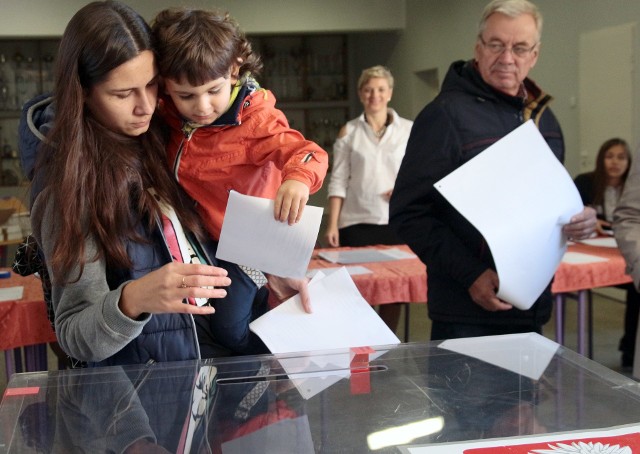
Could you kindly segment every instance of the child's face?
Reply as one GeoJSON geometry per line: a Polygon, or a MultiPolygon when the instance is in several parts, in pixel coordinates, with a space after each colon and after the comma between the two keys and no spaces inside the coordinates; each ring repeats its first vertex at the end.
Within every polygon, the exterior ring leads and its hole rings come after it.
{"type": "Polygon", "coordinates": [[[233,79],[230,77],[222,77],[199,86],[193,86],[188,83],[180,83],[171,79],[165,79],[165,89],[167,93],[172,99],[177,109],[183,117],[193,122],[203,125],[211,124],[227,110],[229,104],[233,79]]]}

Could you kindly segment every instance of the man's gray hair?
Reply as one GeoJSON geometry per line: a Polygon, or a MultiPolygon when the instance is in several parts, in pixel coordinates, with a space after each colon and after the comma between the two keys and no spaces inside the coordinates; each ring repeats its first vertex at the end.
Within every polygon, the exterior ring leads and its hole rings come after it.
{"type": "Polygon", "coordinates": [[[542,15],[536,5],[527,0],[493,0],[485,7],[479,23],[478,31],[478,35],[480,38],[486,27],[487,18],[495,13],[500,13],[512,18],[515,18],[524,14],[528,14],[532,16],[535,22],[538,36],[536,41],[540,41],[542,29],[543,21],[542,15]]]}

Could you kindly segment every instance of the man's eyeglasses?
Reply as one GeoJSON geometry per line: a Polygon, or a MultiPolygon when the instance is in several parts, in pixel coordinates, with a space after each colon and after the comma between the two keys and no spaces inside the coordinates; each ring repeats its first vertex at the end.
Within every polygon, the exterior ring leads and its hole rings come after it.
{"type": "Polygon", "coordinates": [[[538,43],[536,43],[529,47],[519,44],[509,48],[502,43],[498,41],[493,41],[486,43],[480,35],[479,39],[482,45],[491,53],[495,55],[500,55],[504,52],[508,50],[516,57],[520,58],[524,58],[528,56],[534,50],[538,43]]]}

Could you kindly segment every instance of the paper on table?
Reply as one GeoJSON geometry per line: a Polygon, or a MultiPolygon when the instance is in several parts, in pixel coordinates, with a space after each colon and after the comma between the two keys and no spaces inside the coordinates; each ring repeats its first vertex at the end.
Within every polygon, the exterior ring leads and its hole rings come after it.
{"type": "Polygon", "coordinates": [[[321,251],[318,256],[330,262],[343,264],[388,261],[415,258],[417,255],[395,248],[391,248],[382,250],[374,248],[359,248],[361,249],[338,251],[321,251]]]}
{"type": "Polygon", "coordinates": [[[249,267],[271,274],[284,277],[304,278],[318,235],[323,209],[318,207],[306,206],[299,222],[293,225],[274,220],[274,200],[243,195],[235,191],[231,191],[229,198],[216,254],[217,258],[249,267]]]}
{"type": "Polygon", "coordinates": [[[581,243],[593,246],[613,248],[617,248],[617,243],[614,237],[599,237],[597,238],[592,238],[578,241],[581,243]]]}
{"type": "Polygon", "coordinates": [[[9,301],[18,300],[22,299],[23,295],[24,287],[22,286],[15,286],[13,287],[4,288],[0,289],[0,302],[5,301],[9,301]]]}
{"type": "Polygon", "coordinates": [[[443,341],[438,347],[476,358],[496,366],[501,367],[510,371],[533,379],[538,380],[559,348],[558,344],[536,333],[518,334],[469,338],[451,339],[443,341]]]}
{"type": "MultiPolygon", "coordinates": [[[[370,274],[373,272],[364,266],[360,266],[349,266],[345,267],[350,276],[366,274],[370,274]]],[[[329,267],[327,268],[323,268],[309,269],[305,275],[310,278],[316,275],[320,270],[324,270],[326,272],[335,271],[341,267],[329,267]]]]}
{"type": "Polygon", "coordinates": [[[550,282],[567,248],[566,239],[562,232],[562,226],[583,209],[581,198],[569,174],[552,152],[532,121],[528,121],[521,126],[438,182],[434,185],[451,204],[477,228],[486,240],[493,256],[500,282],[498,297],[523,310],[530,308],[550,282]]]}
{"type": "MultiPolygon", "coordinates": [[[[327,275],[319,271],[308,285],[313,312],[309,314],[304,312],[298,295],[291,298],[251,323],[249,328],[260,337],[272,353],[289,353],[293,352],[344,349],[355,347],[398,344],[401,342],[360,294],[345,268],[341,268],[327,275]]],[[[311,358],[309,368],[315,370],[331,364],[331,372],[316,372],[312,374],[304,374],[297,359],[281,359],[281,364],[288,373],[297,372],[290,376],[303,397],[309,398],[344,377],[349,376],[350,354],[339,355],[334,354],[326,357],[315,355],[311,358]]],[[[383,353],[378,351],[370,360],[383,353]]]]}
{"type": "Polygon", "coordinates": [[[603,257],[596,256],[589,254],[580,253],[578,252],[569,251],[564,254],[562,261],[563,263],[574,264],[578,264],[595,263],[604,261],[608,261],[608,259],[603,257]]]}

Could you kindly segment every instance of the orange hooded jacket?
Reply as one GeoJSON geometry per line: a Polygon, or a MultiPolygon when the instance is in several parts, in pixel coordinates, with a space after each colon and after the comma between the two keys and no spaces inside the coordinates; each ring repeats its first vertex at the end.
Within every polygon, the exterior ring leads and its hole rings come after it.
{"type": "Polygon", "coordinates": [[[321,187],[328,168],[328,154],[317,144],[304,138],[301,133],[289,127],[288,121],[282,112],[275,108],[275,97],[270,91],[262,89],[250,78],[241,88],[232,106],[211,125],[197,127],[182,119],[170,97],[162,98],[160,109],[171,128],[171,135],[167,150],[167,157],[175,177],[188,194],[198,203],[199,212],[208,231],[218,240],[230,190],[234,190],[242,194],[274,199],[278,189],[285,180],[295,180],[305,183],[313,194],[321,187]]]}

